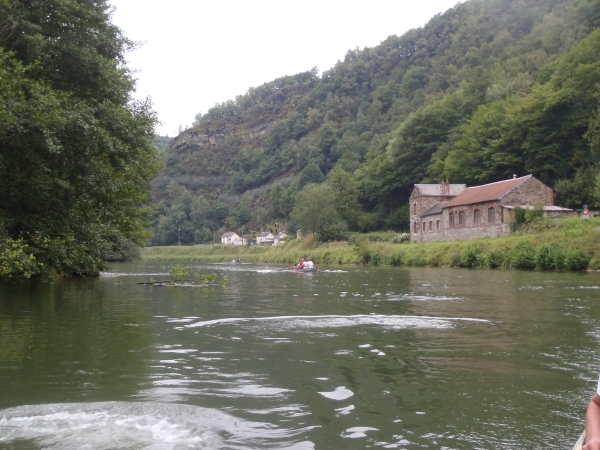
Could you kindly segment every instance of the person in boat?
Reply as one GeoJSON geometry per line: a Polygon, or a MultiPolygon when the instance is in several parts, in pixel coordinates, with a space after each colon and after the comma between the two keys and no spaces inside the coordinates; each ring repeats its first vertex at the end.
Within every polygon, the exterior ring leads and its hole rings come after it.
{"type": "Polygon", "coordinates": [[[583,450],[600,450],[600,378],[599,380],[597,390],[590,402],[586,413],[585,426],[586,434],[585,445],[582,446],[583,450]]]}
{"type": "Polygon", "coordinates": [[[302,270],[305,268],[305,260],[303,259],[299,262],[298,267],[299,268],[297,269],[302,270]]]}
{"type": "Polygon", "coordinates": [[[314,267],[314,263],[309,259],[307,259],[304,265],[305,269],[313,269],[314,267]]]}

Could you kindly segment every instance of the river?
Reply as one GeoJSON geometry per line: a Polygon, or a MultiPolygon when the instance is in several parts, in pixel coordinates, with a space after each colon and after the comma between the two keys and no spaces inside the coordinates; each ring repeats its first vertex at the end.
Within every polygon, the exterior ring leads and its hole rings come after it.
{"type": "Polygon", "coordinates": [[[306,449],[421,448],[444,449],[566,449],[574,443],[583,426],[585,408],[596,387],[600,357],[600,274],[440,269],[354,268],[314,273],[273,272],[273,266],[237,265],[192,265],[202,271],[227,275],[227,287],[160,287],[135,284],[150,278],[165,279],[171,265],[158,263],[111,264],[110,272],[98,278],[61,280],[54,283],[0,286],[0,449],[258,449],[275,448],[306,449]]]}

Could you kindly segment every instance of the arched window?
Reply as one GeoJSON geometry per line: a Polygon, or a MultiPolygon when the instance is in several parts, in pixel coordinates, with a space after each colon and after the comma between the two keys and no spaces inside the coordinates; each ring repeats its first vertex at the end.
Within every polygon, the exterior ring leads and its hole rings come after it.
{"type": "Polygon", "coordinates": [[[455,223],[454,213],[449,213],[449,226],[452,227],[456,224],[455,223]]]}
{"type": "Polygon", "coordinates": [[[422,231],[426,231],[426,222],[422,222],[422,231]]]}
{"type": "Polygon", "coordinates": [[[417,204],[418,203],[414,202],[413,207],[413,214],[416,215],[417,213],[417,204]]]}
{"type": "Polygon", "coordinates": [[[496,208],[492,207],[488,209],[488,222],[492,223],[495,222],[495,209],[496,208]]]}
{"type": "Polygon", "coordinates": [[[433,221],[429,221],[429,230],[430,232],[433,231],[433,221]]]}
{"type": "Polygon", "coordinates": [[[418,229],[418,222],[415,221],[414,224],[414,233],[417,234],[419,230],[418,229]]]}
{"type": "Polygon", "coordinates": [[[474,223],[475,225],[479,225],[481,222],[481,216],[480,211],[481,210],[477,209],[475,210],[474,211],[474,223]]]}
{"type": "Polygon", "coordinates": [[[460,211],[459,214],[459,225],[464,226],[465,224],[465,213],[464,211],[460,211]]]}

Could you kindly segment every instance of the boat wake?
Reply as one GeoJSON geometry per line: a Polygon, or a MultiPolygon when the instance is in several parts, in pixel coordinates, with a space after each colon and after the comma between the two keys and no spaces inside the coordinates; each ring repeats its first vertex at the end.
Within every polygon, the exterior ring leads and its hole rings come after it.
{"type": "Polygon", "coordinates": [[[144,402],[137,403],[125,402],[102,402],[98,403],[55,404],[23,406],[0,411],[0,447],[9,444],[13,448],[44,449],[96,449],[100,448],[121,449],[158,449],[162,450],[231,448],[236,449],[282,448],[298,450],[314,449],[314,445],[308,441],[295,442],[294,437],[311,429],[289,430],[269,424],[243,420],[217,410],[187,405],[144,402]]]}
{"type": "Polygon", "coordinates": [[[465,322],[492,323],[488,320],[469,318],[451,318],[424,316],[407,316],[372,314],[362,315],[325,315],[303,316],[285,316],[242,318],[225,318],[206,321],[201,321],[184,325],[185,328],[208,327],[222,325],[244,323],[271,323],[280,328],[333,328],[368,325],[377,325],[396,329],[419,328],[451,328],[455,322],[461,321],[465,322]]]}

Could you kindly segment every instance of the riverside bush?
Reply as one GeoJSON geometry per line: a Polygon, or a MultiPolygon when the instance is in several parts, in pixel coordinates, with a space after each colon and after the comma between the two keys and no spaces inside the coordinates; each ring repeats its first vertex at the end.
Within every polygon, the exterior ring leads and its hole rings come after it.
{"type": "Polygon", "coordinates": [[[566,269],[574,271],[580,271],[584,270],[588,268],[591,257],[587,252],[580,248],[576,248],[568,251],[565,256],[564,263],[566,269]]]}
{"type": "Polygon", "coordinates": [[[402,253],[398,252],[391,254],[389,258],[389,265],[394,266],[401,266],[403,263],[403,257],[402,253]]]}
{"type": "Polygon", "coordinates": [[[510,263],[511,267],[521,269],[534,269],[536,266],[536,251],[533,245],[529,241],[525,241],[518,244],[513,250],[510,255],[510,263]]]}
{"type": "Polygon", "coordinates": [[[481,245],[477,244],[469,244],[463,253],[459,258],[459,266],[462,267],[471,268],[480,267],[484,261],[481,245]]]}
{"type": "Polygon", "coordinates": [[[504,264],[504,258],[503,254],[496,250],[492,250],[484,256],[484,264],[489,268],[494,269],[500,267],[504,264]]]}
{"type": "Polygon", "coordinates": [[[542,270],[552,270],[556,268],[554,256],[554,249],[547,244],[548,243],[543,243],[538,249],[536,253],[535,261],[536,267],[542,270]]]}

